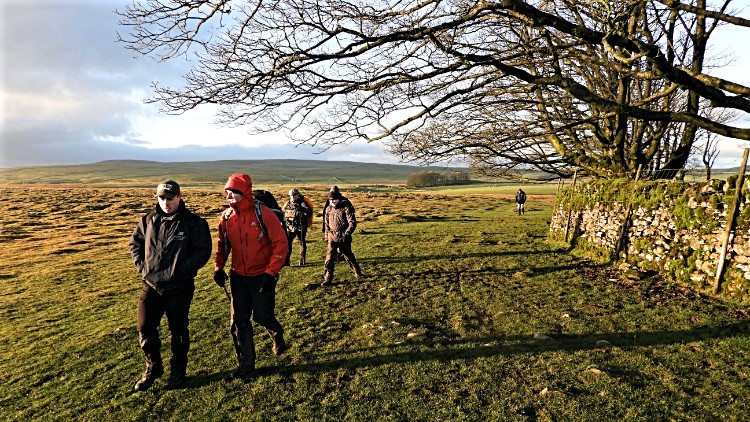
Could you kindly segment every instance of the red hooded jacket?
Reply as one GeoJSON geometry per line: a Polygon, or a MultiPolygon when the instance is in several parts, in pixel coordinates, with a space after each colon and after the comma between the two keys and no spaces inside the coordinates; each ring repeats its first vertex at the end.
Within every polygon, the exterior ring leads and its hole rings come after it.
{"type": "Polygon", "coordinates": [[[231,251],[232,261],[231,270],[242,276],[256,276],[265,273],[275,277],[280,271],[285,261],[288,249],[288,244],[285,230],[272,210],[263,205],[262,210],[262,218],[267,232],[264,236],[255,212],[255,200],[252,193],[252,182],[250,176],[246,174],[232,174],[226,183],[225,188],[239,190],[243,195],[241,200],[231,205],[231,212],[224,211],[219,218],[218,247],[215,257],[215,269],[220,270],[224,268],[228,257],[231,251]]]}

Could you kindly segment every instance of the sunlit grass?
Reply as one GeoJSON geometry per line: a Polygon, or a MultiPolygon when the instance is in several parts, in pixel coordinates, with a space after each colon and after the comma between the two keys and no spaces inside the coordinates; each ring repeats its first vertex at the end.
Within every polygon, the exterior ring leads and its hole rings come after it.
{"type": "MultiPolygon", "coordinates": [[[[140,282],[129,256],[127,241],[139,216],[153,206],[153,189],[2,188],[0,243],[0,369],[0,420],[594,420],[745,420],[749,409],[750,343],[747,311],[650,278],[633,281],[573,256],[545,242],[553,200],[548,190],[535,195],[532,187],[523,187],[530,195],[525,217],[516,216],[511,196],[516,187],[504,192],[477,194],[466,191],[417,192],[344,190],[357,208],[360,223],[353,245],[366,277],[358,282],[343,264],[337,265],[335,285],[319,289],[324,254],[319,215],[309,237],[308,266],[284,268],[278,291],[278,317],[286,330],[291,349],[282,359],[272,356],[268,336],[256,329],[259,376],[245,383],[227,378],[235,364],[228,325],[228,303],[223,291],[212,283],[209,265],[200,271],[191,314],[192,343],[186,388],[173,391],[162,390],[163,380],[145,394],[131,391],[143,368],[135,327],[135,309],[140,282]]],[[[219,191],[185,190],[187,206],[208,219],[213,232],[224,201],[219,191]]],[[[325,200],[326,186],[303,189],[318,205],[325,200]]],[[[168,361],[168,330],[162,326],[165,356],[168,361]]],[[[288,186],[273,189],[280,199],[288,186]]]]}

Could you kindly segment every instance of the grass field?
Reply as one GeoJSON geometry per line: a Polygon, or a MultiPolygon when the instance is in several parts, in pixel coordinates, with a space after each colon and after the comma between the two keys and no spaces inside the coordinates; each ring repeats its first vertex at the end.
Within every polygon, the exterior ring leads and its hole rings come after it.
{"type": "MultiPolygon", "coordinates": [[[[252,174],[254,182],[261,184],[327,184],[384,183],[404,183],[409,175],[426,169],[418,166],[334,161],[300,160],[232,160],[193,162],[175,162],[167,163],[131,160],[114,160],[90,164],[4,168],[0,168],[0,184],[57,184],[84,183],[89,186],[109,187],[113,186],[128,187],[140,187],[151,186],[155,181],[170,177],[193,186],[205,187],[214,185],[218,181],[225,181],[228,174],[243,172],[252,174]]],[[[426,168],[437,172],[456,170],[443,167],[426,168]]]]}
{"type": "MultiPolygon", "coordinates": [[[[625,277],[577,257],[545,240],[554,196],[531,193],[525,217],[515,216],[511,196],[515,186],[493,194],[476,194],[466,190],[429,192],[342,190],[356,206],[360,225],[354,236],[354,248],[366,277],[355,281],[344,265],[338,265],[334,286],[320,289],[324,249],[318,222],[309,236],[308,266],[284,268],[279,285],[277,314],[292,349],[281,358],[273,357],[266,334],[256,329],[258,376],[244,382],[227,377],[236,364],[228,328],[228,303],[223,291],[212,283],[209,264],[199,274],[191,315],[192,346],[185,389],[163,391],[164,377],[149,391],[135,394],[131,388],[144,369],[135,328],[135,311],[140,282],[126,246],[138,217],[153,206],[153,189],[0,186],[0,320],[0,420],[128,421],[133,420],[471,421],[748,420],[750,410],[750,318],[746,309],[706,298],[650,277],[625,277]]],[[[224,201],[219,191],[185,189],[187,206],[209,220],[213,231],[224,201]]],[[[302,189],[317,204],[324,203],[325,188],[302,189]]],[[[164,358],[169,361],[168,330],[162,326],[164,358]]]]}

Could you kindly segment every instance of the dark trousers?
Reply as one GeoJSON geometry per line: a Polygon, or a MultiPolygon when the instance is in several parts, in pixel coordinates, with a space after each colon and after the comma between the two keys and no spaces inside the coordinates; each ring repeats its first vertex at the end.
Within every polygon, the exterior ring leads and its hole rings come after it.
{"type": "Polygon", "coordinates": [[[184,374],[187,364],[190,341],[188,326],[189,322],[188,314],[193,297],[194,289],[193,285],[183,288],[168,291],[161,295],[145,284],[139,298],[137,313],[137,324],[140,346],[145,355],[146,363],[149,368],[156,366],[161,367],[162,363],[160,351],[161,343],[159,332],[159,327],[161,319],[166,313],[169,330],[171,334],[171,345],[172,357],[170,362],[172,372],[180,372],[184,374]]]}
{"type": "Polygon", "coordinates": [[[288,253],[286,259],[286,263],[289,264],[292,251],[292,247],[294,239],[297,238],[300,245],[300,255],[299,259],[300,265],[305,264],[306,254],[306,239],[307,227],[305,226],[292,232],[287,232],[288,248],[288,253]]]}
{"type": "Polygon", "coordinates": [[[334,270],[338,255],[340,253],[358,278],[361,274],[361,269],[352,250],[352,240],[350,236],[347,236],[343,242],[328,241],[326,255],[324,266],[325,271],[324,272],[323,281],[329,283],[333,281],[334,275],[334,270]]]}
{"type": "Polygon", "coordinates": [[[231,305],[230,328],[240,367],[254,368],[255,362],[255,350],[251,318],[266,330],[273,341],[278,341],[283,335],[284,331],[274,314],[275,310],[275,294],[276,280],[266,275],[247,277],[232,272],[230,276],[231,296],[231,305]]]}

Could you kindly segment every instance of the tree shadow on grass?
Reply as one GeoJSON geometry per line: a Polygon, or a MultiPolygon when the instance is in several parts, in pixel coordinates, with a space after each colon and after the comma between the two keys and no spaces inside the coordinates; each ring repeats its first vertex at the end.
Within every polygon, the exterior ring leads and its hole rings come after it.
{"type": "MultiPolygon", "coordinates": [[[[386,365],[434,361],[440,362],[469,361],[500,356],[508,357],[533,353],[558,352],[574,352],[588,350],[600,350],[616,347],[624,350],[737,337],[750,337],[750,321],[741,321],[734,323],[716,326],[698,327],[686,330],[668,330],[578,334],[561,334],[542,337],[535,335],[489,336],[461,339],[440,339],[428,338],[421,340],[411,340],[406,343],[320,353],[312,356],[307,362],[258,368],[257,372],[248,381],[255,377],[279,375],[288,376],[300,373],[319,373],[341,369],[371,368],[386,365]],[[368,353],[373,356],[352,358],[347,355],[368,353]],[[430,347],[437,347],[433,350],[425,350],[430,347]]],[[[197,388],[230,378],[228,370],[216,373],[195,375],[190,377],[184,388],[197,388]]]]}
{"type": "Polygon", "coordinates": [[[551,335],[546,338],[538,338],[534,335],[500,336],[491,336],[463,339],[439,341],[440,348],[433,350],[424,349],[435,344],[434,340],[412,341],[408,343],[415,350],[395,351],[404,348],[404,344],[365,349],[354,349],[317,355],[319,359],[311,362],[260,369],[259,375],[307,373],[325,372],[334,369],[353,369],[403,363],[430,361],[449,362],[461,360],[472,360],[497,356],[512,356],[522,354],[552,352],[558,351],[569,352],[603,349],[614,347],[625,349],[631,349],[735,337],[750,337],[750,320],[712,327],[698,327],[686,330],[639,331],[631,332],[599,333],[575,335],[551,335]],[[346,358],[345,355],[372,351],[374,355],[370,357],[346,358]]]}
{"type": "Polygon", "coordinates": [[[524,256],[546,254],[550,254],[549,250],[518,250],[516,251],[486,252],[476,253],[459,253],[447,255],[430,255],[403,257],[404,256],[388,256],[357,258],[357,261],[361,264],[373,263],[378,265],[387,264],[412,263],[431,261],[463,259],[480,258],[494,258],[504,256],[524,256]]]}
{"type": "MultiPolygon", "coordinates": [[[[370,282],[374,282],[380,279],[391,279],[395,277],[424,279],[425,278],[448,279],[457,282],[459,282],[469,276],[514,277],[520,270],[516,268],[512,269],[488,267],[483,269],[467,270],[457,269],[453,270],[439,269],[429,269],[420,271],[392,272],[380,270],[378,273],[369,273],[364,266],[365,277],[361,280],[354,281],[354,283],[370,282]]],[[[583,266],[579,263],[572,263],[567,265],[556,265],[545,267],[539,267],[527,268],[523,270],[523,278],[528,278],[541,275],[567,271],[578,270],[583,266]]]]}

